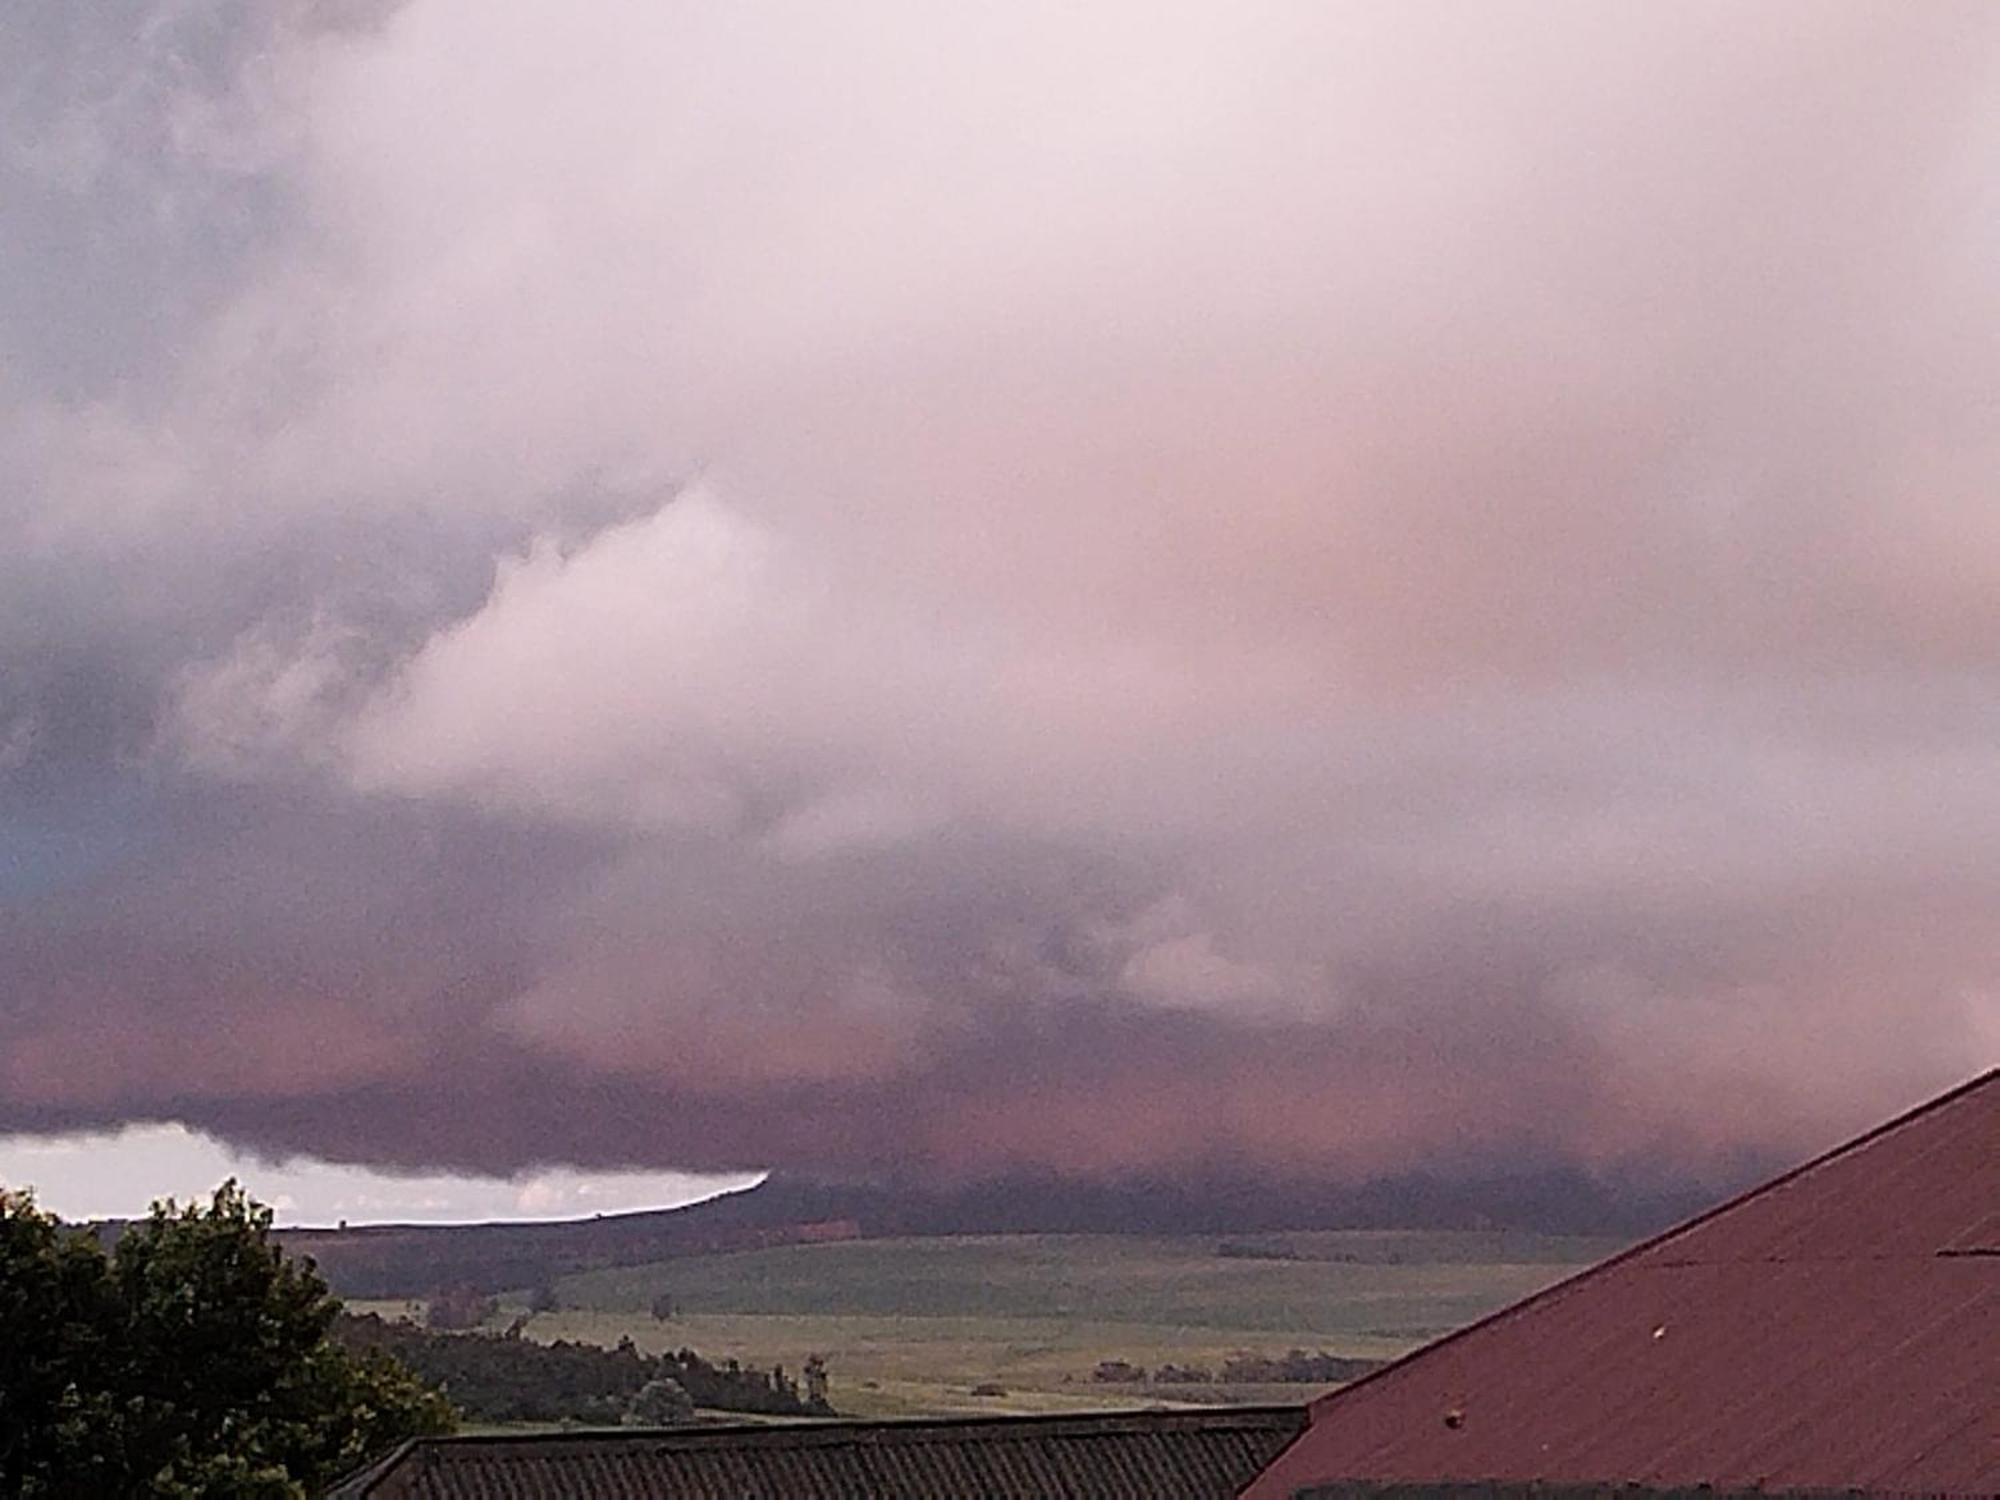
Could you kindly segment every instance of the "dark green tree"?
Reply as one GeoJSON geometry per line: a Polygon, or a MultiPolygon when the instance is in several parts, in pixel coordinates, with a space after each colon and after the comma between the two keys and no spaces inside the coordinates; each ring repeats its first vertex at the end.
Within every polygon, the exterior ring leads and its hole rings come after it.
{"type": "Polygon", "coordinates": [[[271,1216],[231,1181],[205,1205],[156,1204],[148,1219],[126,1230],[107,1254],[95,1236],[63,1226],[25,1196],[0,1192],[0,1493],[39,1496],[118,1495],[276,1497],[309,1494],[404,1437],[450,1430],[455,1420],[450,1404],[385,1355],[351,1355],[326,1337],[340,1308],[309,1261],[291,1260],[270,1238],[271,1216]]]}
{"type": "Polygon", "coordinates": [[[632,1398],[624,1418],[628,1423],[644,1426],[666,1426],[686,1421],[693,1416],[695,1408],[685,1389],[676,1381],[667,1377],[657,1377],[647,1381],[632,1398]]]}
{"type": "Polygon", "coordinates": [[[460,1285],[442,1289],[428,1301],[425,1307],[425,1322],[427,1327],[443,1331],[458,1331],[478,1328],[493,1316],[498,1305],[495,1298],[470,1285],[460,1285]]]}

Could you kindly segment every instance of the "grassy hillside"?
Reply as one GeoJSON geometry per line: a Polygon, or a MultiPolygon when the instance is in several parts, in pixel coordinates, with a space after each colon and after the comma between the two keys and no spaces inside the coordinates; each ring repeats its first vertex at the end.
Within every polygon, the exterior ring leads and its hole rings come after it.
{"type": "MultiPolygon", "coordinates": [[[[561,1310],[533,1317],[528,1335],[612,1344],[626,1335],[647,1351],[690,1345],[709,1357],[797,1369],[808,1353],[821,1353],[831,1365],[835,1406],[854,1414],[1042,1410],[1226,1399],[1306,1399],[1319,1387],[1101,1383],[1091,1378],[1100,1361],[1117,1359],[1154,1371],[1168,1363],[1217,1371],[1238,1353],[1280,1356],[1294,1348],[1364,1359],[1386,1359],[1542,1287],[1619,1247],[1615,1240],[1499,1232],[1338,1231],[1249,1237],[1048,1235],[908,1238],[797,1246],[696,1256],[572,1275],[555,1283],[561,1310]],[[662,1292],[672,1296],[677,1315],[658,1322],[649,1309],[662,1292]],[[983,1385],[1006,1393],[974,1396],[983,1385]]],[[[502,1322],[519,1312],[525,1298],[503,1298],[502,1322]]]]}
{"type": "Polygon", "coordinates": [[[342,1296],[379,1299],[423,1297],[456,1284],[494,1291],[587,1271],[841,1238],[886,1239],[1000,1234],[1230,1236],[1303,1230],[1417,1229],[1442,1232],[1494,1228],[1564,1235],[1638,1236],[1713,1200],[1714,1192],[1616,1190],[1571,1172],[1554,1171],[1450,1182],[1414,1174],[1356,1184],[1263,1181],[1103,1182],[1046,1177],[1000,1179],[940,1189],[773,1179],[753,1188],[687,1207],[555,1223],[501,1223],[459,1226],[406,1225],[280,1232],[288,1249],[313,1256],[342,1296]]]}

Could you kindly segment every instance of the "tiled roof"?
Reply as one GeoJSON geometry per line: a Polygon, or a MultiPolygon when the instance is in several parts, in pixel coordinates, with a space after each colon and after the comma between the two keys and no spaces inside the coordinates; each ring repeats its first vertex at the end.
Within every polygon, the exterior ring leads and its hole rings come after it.
{"type": "Polygon", "coordinates": [[[1063,1416],[747,1425],[510,1438],[478,1437],[416,1440],[333,1492],[341,1500],[537,1500],[547,1497],[604,1496],[627,1500],[764,1500],[931,1500],[953,1496],[1016,1497],[1020,1500],[1223,1500],[1236,1494],[1305,1424],[1302,1406],[1063,1416]]]}
{"type": "Polygon", "coordinates": [[[1316,1401],[1311,1426],[1246,1493],[1270,1500],[1339,1481],[1468,1481],[1978,1494],[2000,1493],[2000,1071],[1992,1072],[1718,1209],[1316,1401]]]}

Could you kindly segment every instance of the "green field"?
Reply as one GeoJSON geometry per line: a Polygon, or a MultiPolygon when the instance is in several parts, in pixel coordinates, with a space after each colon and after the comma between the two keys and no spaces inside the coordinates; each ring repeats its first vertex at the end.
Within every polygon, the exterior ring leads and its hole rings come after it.
{"type": "MultiPolygon", "coordinates": [[[[693,1257],[567,1277],[555,1284],[562,1310],[533,1317],[529,1335],[612,1344],[625,1335],[647,1350],[689,1345],[706,1356],[796,1369],[814,1351],[830,1363],[834,1405],[853,1415],[1059,1410],[1206,1400],[1304,1400],[1318,1388],[1310,1385],[1208,1386],[1097,1383],[1091,1375],[1100,1360],[1122,1359],[1151,1370],[1166,1362],[1215,1368],[1234,1353],[1281,1355],[1292,1347],[1356,1358],[1388,1358],[1517,1299],[1619,1248],[1617,1241],[1506,1233],[1331,1232],[1241,1237],[1234,1256],[1219,1255],[1219,1238],[1034,1235],[870,1240],[693,1257]],[[670,1321],[655,1321],[648,1310],[661,1292],[672,1294],[678,1312],[670,1321]],[[1005,1395],[971,1395],[981,1385],[1000,1387],[1005,1395]]],[[[502,1323],[521,1309],[525,1297],[503,1298],[502,1323]]]]}

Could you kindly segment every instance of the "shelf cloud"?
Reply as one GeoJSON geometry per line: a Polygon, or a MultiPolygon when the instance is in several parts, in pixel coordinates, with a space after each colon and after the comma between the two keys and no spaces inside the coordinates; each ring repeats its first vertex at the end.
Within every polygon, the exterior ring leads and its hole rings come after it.
{"type": "Polygon", "coordinates": [[[1980,4],[1396,5],[593,5],[561,19],[521,0],[213,6],[16,6],[1,21],[0,236],[0,1040],[0,1132],[176,1121],[251,1149],[407,1169],[502,1174],[540,1166],[921,1173],[1432,1170],[1533,1161],[1705,1171],[1748,1152],[1799,1152],[2000,1054],[2000,323],[1995,301],[2000,13],[1980,4]]]}

